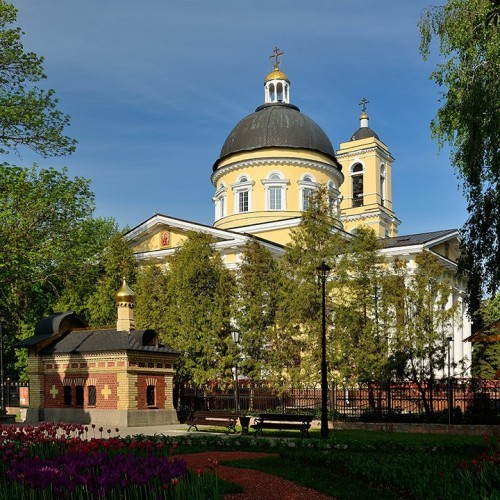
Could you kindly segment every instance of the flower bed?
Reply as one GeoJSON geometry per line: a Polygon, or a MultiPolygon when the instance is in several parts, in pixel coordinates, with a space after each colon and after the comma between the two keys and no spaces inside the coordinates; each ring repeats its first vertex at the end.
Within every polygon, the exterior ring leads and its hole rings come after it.
{"type": "Polygon", "coordinates": [[[0,498],[39,499],[65,498],[70,499],[113,499],[123,498],[134,499],[153,498],[177,499],[216,498],[217,480],[216,475],[188,472],[185,460],[172,457],[177,445],[162,439],[149,439],[139,436],[124,439],[110,436],[107,439],[101,437],[90,437],[89,433],[95,433],[95,426],[87,427],[76,425],[44,423],[37,427],[0,426],[0,498]]]}

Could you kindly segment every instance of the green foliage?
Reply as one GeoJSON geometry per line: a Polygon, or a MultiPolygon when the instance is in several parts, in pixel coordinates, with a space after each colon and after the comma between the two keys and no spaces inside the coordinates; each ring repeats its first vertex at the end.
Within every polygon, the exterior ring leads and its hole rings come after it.
{"type": "Polygon", "coordinates": [[[134,284],[136,278],[137,268],[137,262],[129,246],[120,233],[116,233],[109,241],[108,244],[103,252],[100,273],[100,277],[94,292],[89,298],[87,304],[87,309],[89,313],[88,321],[90,326],[109,326],[116,323],[117,313],[115,295],[121,285],[124,277],[130,286],[134,284]]]}
{"type": "MultiPolygon", "coordinates": [[[[494,379],[500,371],[500,342],[494,342],[474,343],[472,355],[472,373],[474,377],[486,379],[494,379]]],[[[492,323],[500,321],[500,293],[495,296],[483,302],[480,309],[481,318],[486,326],[492,323]]],[[[499,330],[498,323],[494,327],[492,324],[491,334],[499,335],[499,330]]]]}
{"type": "Polygon", "coordinates": [[[165,323],[168,327],[161,340],[181,352],[178,367],[178,377],[191,379],[200,386],[216,379],[228,383],[231,379],[231,369],[235,363],[236,349],[230,335],[231,302],[234,295],[234,280],[225,266],[219,253],[215,250],[213,237],[202,233],[190,233],[180,249],[169,259],[167,311],[165,317],[165,323]]]}
{"type": "Polygon", "coordinates": [[[452,148],[452,162],[463,185],[470,215],[462,231],[463,253],[460,264],[460,271],[468,276],[469,288],[469,309],[472,314],[476,312],[484,291],[492,295],[497,291],[500,281],[500,247],[498,237],[500,233],[500,187],[499,183],[500,161],[500,33],[498,27],[500,6],[497,0],[449,0],[444,6],[430,7],[425,10],[419,24],[422,37],[420,50],[425,60],[429,55],[433,38],[439,40],[439,52],[444,61],[438,65],[430,77],[443,89],[441,93],[443,103],[431,125],[433,134],[441,144],[447,142],[452,148]]]}
{"type": "MultiPolygon", "coordinates": [[[[319,380],[321,347],[321,289],[318,284],[317,268],[324,259],[334,269],[341,254],[345,252],[345,241],[336,229],[339,223],[332,213],[326,187],[321,187],[313,195],[298,227],[292,230],[292,240],[286,247],[282,262],[283,282],[281,299],[277,317],[279,328],[272,341],[270,357],[271,375],[274,385],[285,389],[287,385],[305,384],[319,380]]],[[[330,331],[332,314],[329,309],[331,301],[327,301],[328,330],[330,331]]],[[[327,282],[327,294],[330,294],[331,282],[327,282]]]]}
{"type": "MultiPolygon", "coordinates": [[[[69,178],[66,170],[59,172],[54,169],[23,168],[2,164],[0,168],[0,310],[6,318],[4,325],[7,365],[7,373],[14,374],[11,346],[14,340],[30,334],[30,328],[44,316],[52,313],[62,297],[69,297],[73,283],[86,284],[80,279],[90,275],[88,269],[107,236],[115,227],[113,221],[93,219],[94,199],[88,180],[81,178],[69,178]]],[[[93,283],[87,283],[87,287],[91,288],[93,283]]]]}
{"type": "Polygon", "coordinates": [[[242,262],[236,276],[237,292],[233,309],[233,318],[240,332],[240,345],[242,352],[242,359],[239,365],[241,373],[254,380],[259,380],[264,376],[267,368],[269,351],[268,347],[277,329],[276,318],[279,296],[279,292],[282,280],[279,265],[268,250],[255,240],[251,240],[245,247],[242,262]]]}
{"type": "Polygon", "coordinates": [[[41,89],[33,84],[45,78],[43,70],[43,59],[32,52],[25,52],[21,40],[23,33],[19,27],[15,27],[17,12],[16,8],[3,0],[0,1],[0,153],[6,153],[10,150],[17,151],[19,146],[25,146],[44,156],[59,156],[72,153],[75,149],[76,141],[64,135],[63,131],[69,124],[69,117],[57,110],[58,101],[54,96],[54,91],[41,89]]]}
{"type": "Polygon", "coordinates": [[[163,339],[167,338],[170,331],[169,327],[165,322],[168,310],[169,300],[170,295],[169,273],[164,267],[156,264],[147,264],[139,269],[136,283],[134,289],[136,296],[135,318],[137,327],[141,329],[154,329],[163,339]]]}
{"type": "Polygon", "coordinates": [[[333,375],[337,382],[344,380],[354,383],[361,381],[385,382],[389,376],[387,367],[390,349],[391,335],[391,298],[385,283],[388,276],[388,270],[384,258],[380,252],[380,243],[373,230],[365,227],[359,227],[347,244],[346,251],[340,259],[336,275],[332,277],[333,283],[332,298],[335,318],[333,331],[337,347],[333,360],[334,370],[333,375]]]}

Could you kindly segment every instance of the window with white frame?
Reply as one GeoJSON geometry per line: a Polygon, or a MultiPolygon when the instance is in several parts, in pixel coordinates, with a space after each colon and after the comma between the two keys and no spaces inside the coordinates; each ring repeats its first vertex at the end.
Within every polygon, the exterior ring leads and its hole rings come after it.
{"type": "Polygon", "coordinates": [[[363,206],[364,202],[363,198],[364,194],[363,180],[364,168],[361,163],[357,163],[352,166],[351,171],[352,202],[352,207],[359,207],[363,206]]]}
{"type": "Polygon", "coordinates": [[[384,164],[383,163],[380,167],[380,190],[381,204],[385,206],[386,194],[386,169],[384,164]]]}
{"type": "Polygon", "coordinates": [[[252,188],[254,183],[250,179],[247,175],[243,175],[238,178],[236,183],[231,186],[234,196],[234,213],[243,213],[248,212],[252,210],[252,188]]]}
{"type": "Polygon", "coordinates": [[[303,211],[307,210],[310,204],[311,197],[318,186],[314,177],[312,174],[304,174],[298,183],[299,185],[299,210],[303,211]]]}
{"type": "Polygon", "coordinates": [[[283,178],[283,175],[279,172],[271,172],[268,176],[268,178],[262,181],[266,192],[266,210],[286,210],[286,187],[289,181],[283,178]]]}
{"type": "Polygon", "coordinates": [[[225,183],[220,183],[214,195],[213,199],[215,206],[215,221],[226,216],[226,193],[227,189],[224,184],[225,183]]]}
{"type": "Polygon", "coordinates": [[[329,181],[328,186],[328,202],[331,214],[336,217],[340,216],[340,207],[341,199],[339,190],[336,187],[333,181],[329,181]]]}

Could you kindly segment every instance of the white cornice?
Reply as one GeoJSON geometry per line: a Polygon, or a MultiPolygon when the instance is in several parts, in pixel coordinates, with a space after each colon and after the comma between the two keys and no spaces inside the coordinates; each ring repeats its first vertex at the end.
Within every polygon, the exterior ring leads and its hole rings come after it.
{"type": "Polygon", "coordinates": [[[383,158],[385,160],[389,162],[394,162],[395,160],[389,152],[384,150],[378,146],[373,146],[375,147],[363,148],[358,149],[351,151],[347,151],[341,154],[341,149],[336,152],[336,157],[339,161],[342,158],[347,158],[349,157],[363,155],[367,153],[377,152],[378,151],[383,158]]]}
{"type": "Polygon", "coordinates": [[[352,215],[341,215],[341,220],[344,221],[350,221],[348,222],[358,221],[371,218],[380,217],[389,222],[393,223],[397,225],[401,224],[401,221],[396,217],[392,215],[387,214],[386,212],[381,210],[376,210],[378,211],[352,215]]]}
{"type": "Polygon", "coordinates": [[[238,161],[225,165],[214,172],[211,177],[212,184],[216,186],[220,177],[235,170],[242,170],[251,167],[258,167],[264,165],[271,165],[275,166],[290,165],[299,166],[305,168],[316,168],[328,172],[329,175],[333,175],[337,179],[339,186],[344,180],[344,176],[340,170],[334,166],[324,162],[293,157],[269,157],[267,158],[262,158],[238,161]]]}

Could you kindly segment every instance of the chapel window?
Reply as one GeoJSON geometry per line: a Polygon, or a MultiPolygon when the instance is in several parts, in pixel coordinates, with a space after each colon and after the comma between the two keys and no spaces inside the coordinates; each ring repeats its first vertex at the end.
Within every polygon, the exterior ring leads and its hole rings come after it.
{"type": "Polygon", "coordinates": [[[66,406],[71,406],[72,404],[72,387],[69,385],[65,385],[63,390],[64,404],[66,406]]]}
{"type": "Polygon", "coordinates": [[[95,385],[92,385],[88,386],[88,406],[96,406],[96,387],[95,385]]]}
{"type": "Polygon", "coordinates": [[[153,385],[148,385],[146,391],[146,402],[148,407],[152,407],[156,406],[156,401],[155,386],[153,385]]]}
{"type": "Polygon", "coordinates": [[[226,216],[226,187],[224,183],[220,183],[214,195],[213,199],[215,206],[215,221],[226,216]]]}
{"type": "Polygon", "coordinates": [[[76,405],[77,406],[83,406],[84,404],[84,387],[81,385],[77,385],[75,389],[76,405]]]}

